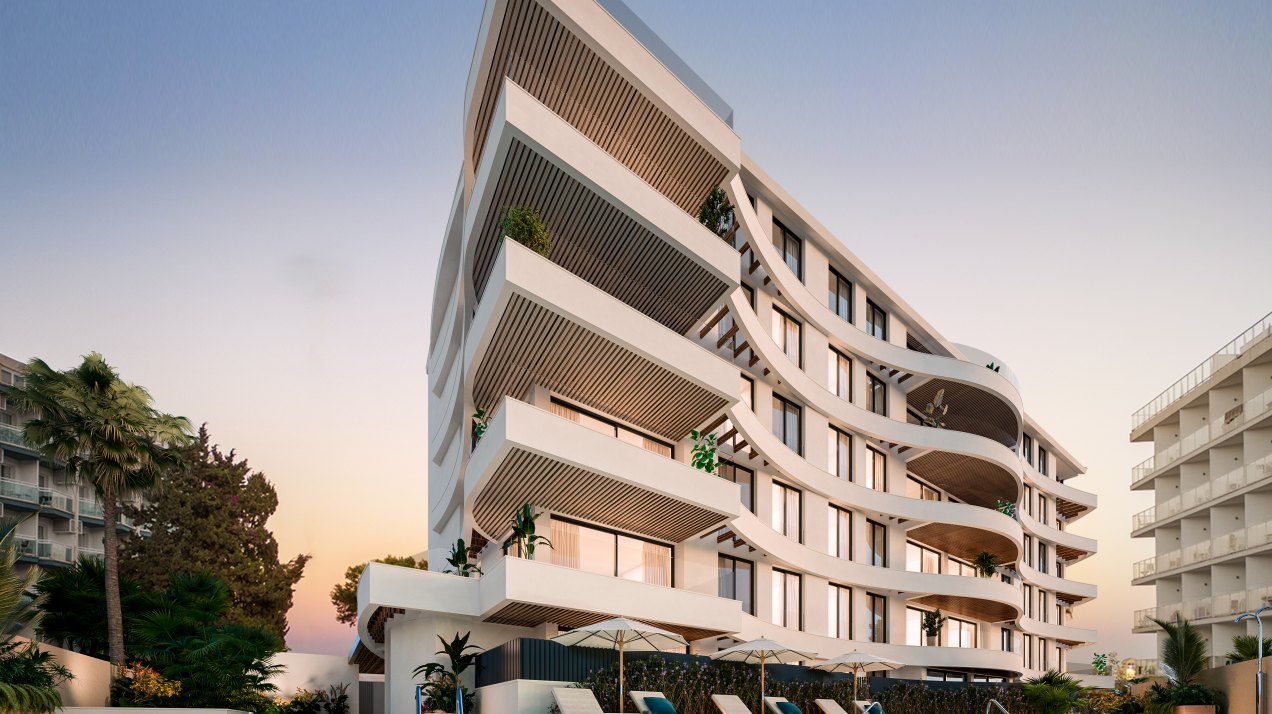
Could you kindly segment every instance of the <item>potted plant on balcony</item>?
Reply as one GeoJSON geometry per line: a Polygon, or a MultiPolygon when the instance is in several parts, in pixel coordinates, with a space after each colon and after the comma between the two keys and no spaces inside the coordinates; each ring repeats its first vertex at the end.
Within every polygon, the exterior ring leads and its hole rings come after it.
{"type": "Polygon", "coordinates": [[[480,567],[469,559],[470,553],[464,539],[460,538],[455,543],[446,561],[452,567],[444,572],[448,574],[456,574],[462,577],[470,577],[483,574],[480,567]]]}
{"type": "Polygon", "coordinates": [[[942,614],[939,608],[934,611],[926,611],[922,613],[922,621],[921,625],[926,637],[926,642],[927,646],[938,646],[940,633],[948,618],[942,614]]]}
{"type": "Polygon", "coordinates": [[[734,208],[729,201],[725,192],[718,187],[713,187],[700,206],[697,215],[699,222],[722,238],[726,237],[734,224],[734,208]]]}
{"type": "Polygon", "coordinates": [[[502,544],[502,550],[505,555],[514,547],[519,556],[529,559],[534,559],[536,545],[543,545],[549,548],[553,547],[548,538],[536,534],[536,519],[543,514],[533,512],[530,504],[525,504],[513,515],[512,528],[512,535],[502,544]]]}
{"type": "Polygon", "coordinates": [[[983,551],[977,555],[972,564],[979,576],[987,578],[992,577],[997,574],[998,561],[995,555],[987,551],[983,551]]]}
{"type": "Polygon", "coordinates": [[[1217,701],[1216,692],[1199,683],[1200,673],[1207,668],[1208,658],[1207,643],[1199,630],[1177,613],[1173,621],[1153,620],[1165,634],[1160,651],[1160,665],[1167,678],[1167,686],[1155,685],[1149,692],[1150,710],[1158,713],[1172,711],[1176,714],[1215,714],[1217,701]]]}
{"type": "Polygon", "coordinates": [[[922,421],[925,426],[936,428],[945,428],[945,418],[948,414],[949,410],[949,405],[944,403],[944,388],[938,390],[933,400],[924,407],[922,417],[922,421]]]}
{"type": "Polygon", "coordinates": [[[996,499],[995,506],[995,510],[1009,517],[1015,518],[1017,509],[1015,503],[1002,499],[996,499]]]}
{"type": "Polygon", "coordinates": [[[541,218],[538,210],[517,206],[504,207],[499,227],[504,236],[524,245],[545,258],[550,256],[551,242],[548,230],[541,218]]]}
{"type": "Polygon", "coordinates": [[[690,431],[690,436],[693,443],[691,463],[696,468],[710,474],[715,474],[719,463],[717,455],[717,435],[701,433],[695,429],[690,431]]]}

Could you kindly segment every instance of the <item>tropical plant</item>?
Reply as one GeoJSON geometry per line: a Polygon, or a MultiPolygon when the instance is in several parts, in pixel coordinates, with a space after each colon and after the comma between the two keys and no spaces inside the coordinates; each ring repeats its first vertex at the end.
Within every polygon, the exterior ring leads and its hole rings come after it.
{"type": "Polygon", "coordinates": [[[996,363],[992,361],[986,365],[986,369],[987,368],[996,373],[1000,372],[1001,366],[996,364],[996,363]]]}
{"type": "Polygon", "coordinates": [[[449,669],[440,663],[432,662],[421,665],[412,672],[417,677],[424,676],[424,682],[420,687],[425,706],[432,709],[449,712],[455,710],[458,697],[462,693],[465,711],[471,711],[474,701],[472,691],[462,685],[461,675],[475,663],[482,649],[469,643],[471,632],[461,635],[457,633],[449,643],[438,636],[443,648],[434,653],[439,656],[444,656],[451,661],[449,669]]]}
{"type": "Polygon", "coordinates": [[[948,618],[942,614],[940,608],[933,611],[924,611],[922,614],[921,626],[926,636],[931,637],[938,637],[942,629],[948,618]]]}
{"type": "Polygon", "coordinates": [[[512,524],[512,535],[502,545],[502,551],[506,555],[513,546],[521,557],[534,558],[536,545],[541,544],[549,548],[553,547],[549,539],[536,533],[536,520],[543,513],[534,513],[529,504],[525,504],[514,513],[512,524]]]}
{"type": "Polygon", "coordinates": [[[549,257],[551,246],[550,234],[540,215],[538,210],[516,206],[504,207],[500,225],[500,229],[505,236],[529,248],[543,257],[549,257]]]}
{"type": "MultiPolygon", "coordinates": [[[[58,646],[93,657],[104,658],[109,656],[109,635],[106,622],[105,568],[102,560],[82,555],[72,567],[52,569],[46,573],[37,587],[42,599],[42,616],[36,629],[42,639],[58,646]]],[[[154,593],[146,591],[130,578],[122,575],[118,581],[121,597],[121,605],[124,616],[124,629],[131,639],[138,614],[162,607],[154,593]]]]}
{"type": "Polygon", "coordinates": [[[986,551],[981,551],[972,562],[973,567],[979,576],[987,578],[992,577],[997,574],[998,560],[994,554],[986,551]]]}
{"type": "Polygon", "coordinates": [[[1161,645],[1160,665],[1172,688],[1195,683],[1207,664],[1208,654],[1207,644],[1201,632],[1191,623],[1176,612],[1174,621],[1165,621],[1153,618],[1153,622],[1159,626],[1166,636],[1161,645]]]}
{"type": "Polygon", "coordinates": [[[120,699],[126,699],[136,706],[155,706],[181,693],[181,682],[166,679],[156,670],[139,662],[121,668],[119,675],[119,686],[126,687],[128,694],[120,699]]]}
{"type": "Polygon", "coordinates": [[[1077,680],[1054,669],[1050,669],[1038,677],[1025,680],[1022,687],[1026,701],[1041,714],[1066,714],[1079,702],[1084,689],[1077,680]]]}
{"type": "Polygon", "coordinates": [[[1110,655],[1107,653],[1100,653],[1098,652],[1093,654],[1092,663],[1093,672],[1097,675],[1102,676],[1107,676],[1110,662],[1110,655]]]}
{"type": "Polygon", "coordinates": [[[700,205],[697,216],[700,223],[722,238],[726,236],[734,224],[734,208],[727,198],[727,194],[720,187],[713,187],[700,205]]]}
{"type": "Polygon", "coordinates": [[[15,517],[0,517],[0,643],[6,643],[15,635],[39,621],[42,600],[35,591],[42,572],[33,566],[20,575],[15,567],[18,555],[17,544],[17,531],[19,526],[35,514],[30,513],[15,517]]]}
{"type": "Polygon", "coordinates": [[[36,415],[24,425],[23,437],[46,458],[65,463],[70,473],[93,486],[104,509],[105,595],[110,662],[122,666],[125,655],[123,616],[119,584],[119,536],[114,524],[118,521],[120,497],[155,485],[164,472],[182,467],[181,447],[189,441],[190,423],[185,419],[160,412],[153,407],[151,395],[141,386],[124,382],[99,353],[92,353],[76,368],[58,372],[40,359],[32,359],[25,368],[25,387],[11,387],[8,397],[18,408],[36,415]]]}
{"type": "MultiPolygon", "coordinates": [[[[357,617],[357,595],[358,583],[367,563],[361,562],[346,568],[344,580],[336,584],[330,592],[330,599],[336,610],[336,621],[356,627],[357,617]]],[[[395,566],[428,570],[428,560],[417,561],[414,557],[388,555],[371,561],[395,566]]]]}
{"type": "Polygon", "coordinates": [[[719,463],[717,452],[717,435],[701,433],[695,429],[690,431],[690,437],[693,442],[691,461],[693,467],[709,474],[715,474],[719,463]]]}
{"type": "Polygon", "coordinates": [[[14,640],[16,635],[40,621],[43,598],[36,590],[42,573],[37,567],[28,567],[22,575],[17,572],[16,563],[18,554],[16,540],[18,526],[35,514],[26,514],[19,517],[0,518],[0,712],[52,712],[60,708],[62,703],[58,685],[72,677],[69,670],[52,660],[51,654],[32,643],[14,640]]]}
{"type": "MultiPolygon", "coordinates": [[[[1232,638],[1233,649],[1225,656],[1229,663],[1233,663],[1255,659],[1259,656],[1258,636],[1254,635],[1237,635],[1232,638]]],[[[1272,657],[1272,639],[1264,639],[1262,645],[1262,655],[1266,657],[1272,657]]]]}
{"type": "Polygon", "coordinates": [[[921,416],[922,421],[925,426],[937,428],[945,428],[945,423],[944,419],[947,415],[949,411],[949,405],[944,403],[944,388],[938,390],[932,402],[930,402],[923,408],[923,412],[921,416]]]}
{"type": "Polygon", "coordinates": [[[996,499],[995,506],[995,510],[1011,518],[1015,518],[1017,508],[1015,503],[1002,499],[996,499]]]}
{"type": "Polygon", "coordinates": [[[474,446],[481,439],[488,428],[491,419],[491,415],[487,414],[485,410],[481,408],[477,408],[472,415],[473,425],[472,429],[474,446]]]}
{"type": "Polygon", "coordinates": [[[470,577],[474,574],[479,575],[483,573],[477,563],[469,561],[469,550],[464,539],[460,537],[453,546],[451,552],[446,561],[451,567],[446,573],[459,575],[463,577],[470,577]]]}

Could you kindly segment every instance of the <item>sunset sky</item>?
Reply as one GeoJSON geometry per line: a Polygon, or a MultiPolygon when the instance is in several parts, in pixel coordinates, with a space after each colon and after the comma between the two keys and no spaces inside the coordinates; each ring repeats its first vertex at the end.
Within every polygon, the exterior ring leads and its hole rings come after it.
{"type": "MultiPolygon", "coordinates": [[[[4,266],[0,353],[69,367],[90,350],[102,351],[126,377],[149,387],[163,408],[208,424],[214,440],[245,457],[277,485],[282,505],[271,523],[286,556],[313,554],[290,615],[292,649],[343,654],[354,632],[336,621],[326,594],[348,565],[370,558],[421,551],[426,541],[426,382],[427,328],[435,262],[460,163],[462,97],[481,9],[479,2],[152,2],[0,2],[0,266],[4,266]]],[[[1130,515],[1150,505],[1150,495],[1128,493],[1129,471],[1151,448],[1127,443],[1130,414],[1272,307],[1272,3],[741,3],[735,6],[628,0],[632,8],[733,106],[743,148],[947,337],[999,355],[1021,377],[1027,410],[1090,468],[1074,485],[1099,493],[1100,509],[1073,528],[1100,541],[1100,554],[1069,571],[1101,587],[1099,601],[1076,609],[1076,624],[1100,629],[1100,650],[1151,657],[1151,638],[1130,635],[1130,612],[1153,604],[1151,590],[1129,588],[1131,562],[1151,554],[1151,541],[1129,539],[1130,515]]]]}

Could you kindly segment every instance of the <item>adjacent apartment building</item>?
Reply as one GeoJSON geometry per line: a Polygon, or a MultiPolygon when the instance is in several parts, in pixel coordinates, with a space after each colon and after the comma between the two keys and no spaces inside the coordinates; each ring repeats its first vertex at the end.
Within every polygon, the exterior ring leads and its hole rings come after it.
{"type": "MultiPolygon", "coordinates": [[[[17,544],[21,563],[52,567],[69,567],[82,555],[101,557],[104,537],[104,512],[91,485],[79,483],[61,465],[43,458],[26,443],[22,436],[22,426],[29,415],[21,412],[6,398],[10,388],[21,382],[24,363],[0,353],[0,516],[36,513],[18,527],[17,544]]],[[[117,527],[122,531],[132,531],[134,523],[123,515],[117,527]]]]}
{"type": "Polygon", "coordinates": [[[1234,616],[1272,602],[1272,317],[1271,313],[1249,328],[1132,415],[1131,442],[1152,442],[1154,454],[1132,470],[1131,489],[1154,491],[1154,506],[1132,517],[1132,536],[1154,538],[1156,556],[1133,564],[1133,585],[1154,585],[1156,606],[1135,612],[1135,632],[1156,632],[1152,618],[1168,620],[1179,614],[1200,626],[1216,655],[1229,651],[1232,635],[1256,633],[1252,625],[1233,623],[1234,616]]]}
{"type": "MultiPolygon", "coordinates": [[[[1095,632],[1072,625],[1071,607],[1096,597],[1096,587],[1070,578],[1068,568],[1096,552],[1096,543],[1070,527],[1096,507],[1096,497],[1071,485],[1085,468],[1027,412],[1012,368],[985,351],[947,340],[743,151],[728,106],[616,0],[488,0],[464,94],[463,160],[435,277],[429,360],[429,572],[371,563],[361,580],[355,662],[386,675],[389,710],[402,713],[415,707],[412,668],[436,659],[437,636],[469,631],[486,648],[623,615],[679,632],[701,653],[763,635],[829,658],[856,648],[907,663],[894,677],[998,682],[1065,666],[1068,648],[1093,641],[1095,632]],[[503,236],[499,220],[507,207],[533,208],[552,232],[547,258],[503,236]],[[502,552],[516,512],[527,503],[538,514],[537,533],[551,540],[528,557],[502,552]],[[716,233],[696,220],[700,204],[719,187],[734,206],[734,224],[716,233]],[[716,434],[721,462],[716,474],[692,467],[693,431],[716,434]],[[483,571],[479,578],[447,574],[447,555],[462,538],[483,571]],[[950,620],[931,647],[919,626],[923,613],[939,608],[950,620]],[[477,409],[490,416],[480,439],[473,429],[477,409]],[[940,395],[949,413],[926,410],[940,395]],[[977,560],[998,565],[978,578],[977,560]]],[[[511,664],[475,683],[510,712],[535,698],[533,683],[511,664]]]]}

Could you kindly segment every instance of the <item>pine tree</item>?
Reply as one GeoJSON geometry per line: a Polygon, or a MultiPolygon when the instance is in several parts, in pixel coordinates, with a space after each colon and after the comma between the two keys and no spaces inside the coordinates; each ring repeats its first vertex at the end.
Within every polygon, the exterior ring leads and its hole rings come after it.
{"type": "Polygon", "coordinates": [[[224,581],[231,590],[231,606],[225,618],[230,623],[262,628],[284,639],[287,629],[287,613],[292,604],[294,589],[310,556],[301,554],[286,562],[279,562],[279,545],[265,523],[278,507],[277,492],[261,472],[252,472],[246,460],[237,460],[234,450],[226,453],[211,444],[206,425],[201,427],[196,441],[186,449],[187,470],[167,473],[142,508],[128,507],[127,512],[152,532],[148,538],[130,538],[124,547],[120,569],[137,583],[156,590],[165,586],[174,572],[206,572],[224,581]]]}

